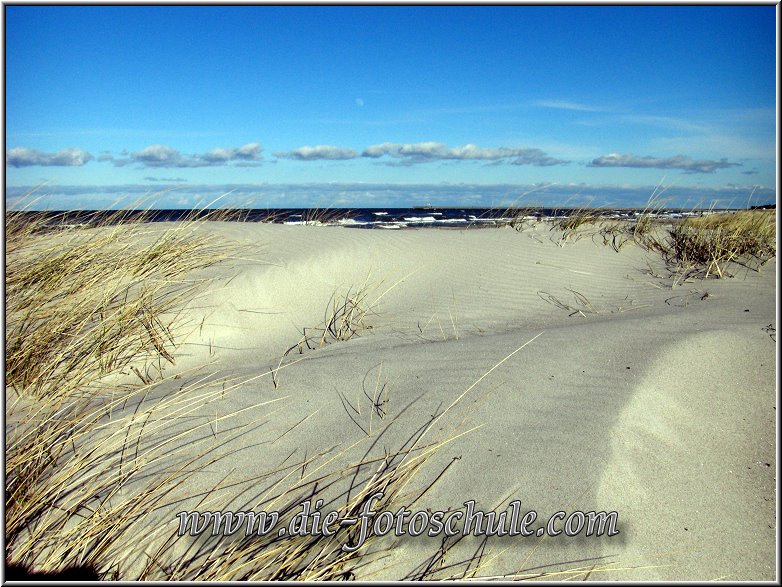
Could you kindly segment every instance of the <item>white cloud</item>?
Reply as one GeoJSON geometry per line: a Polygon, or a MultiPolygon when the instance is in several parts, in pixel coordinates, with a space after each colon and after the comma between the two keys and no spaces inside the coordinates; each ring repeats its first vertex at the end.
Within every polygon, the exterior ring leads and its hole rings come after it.
{"type": "Polygon", "coordinates": [[[260,159],[261,148],[258,143],[250,143],[241,147],[235,148],[218,148],[203,154],[195,156],[204,161],[212,163],[224,163],[235,160],[248,161],[256,161],[260,159]]]}
{"type": "Polygon", "coordinates": [[[255,160],[259,159],[261,154],[262,148],[258,143],[248,143],[239,148],[235,150],[235,158],[243,160],[255,160]]]}
{"type": "Polygon", "coordinates": [[[344,148],[328,145],[319,145],[317,146],[304,146],[293,150],[289,152],[275,152],[274,155],[279,158],[291,159],[307,161],[314,160],[347,160],[357,158],[358,156],[357,152],[348,148],[344,148]]]}
{"type": "Polygon", "coordinates": [[[132,164],[137,164],[143,167],[154,168],[187,168],[230,165],[239,166],[260,165],[262,147],[257,143],[249,143],[240,147],[232,148],[216,148],[205,153],[188,156],[183,156],[178,150],[171,147],[157,144],[146,147],[139,151],[129,154],[123,153],[125,158],[117,159],[110,155],[101,155],[100,160],[112,161],[114,165],[120,167],[132,164]]]}
{"type": "Polygon", "coordinates": [[[55,153],[44,153],[37,150],[26,148],[13,148],[8,151],[6,155],[6,163],[14,167],[39,166],[82,166],[94,158],[91,154],[84,150],[79,148],[67,148],[55,153]]]}
{"type": "Polygon", "coordinates": [[[137,162],[149,167],[165,167],[186,166],[182,157],[179,151],[170,147],[159,145],[151,145],[133,154],[132,159],[137,162]]]}
{"type": "Polygon", "coordinates": [[[371,146],[364,150],[362,154],[363,157],[378,158],[390,153],[397,151],[401,145],[393,143],[386,142],[378,145],[371,146]]]}
{"type": "Polygon", "coordinates": [[[556,159],[535,148],[510,148],[506,147],[492,148],[482,148],[472,144],[451,148],[444,144],[435,142],[423,142],[411,144],[386,143],[371,146],[364,150],[362,156],[372,158],[378,158],[388,155],[406,165],[433,161],[450,160],[478,160],[500,162],[508,162],[515,165],[532,165],[543,166],[564,164],[568,161],[556,159]]]}

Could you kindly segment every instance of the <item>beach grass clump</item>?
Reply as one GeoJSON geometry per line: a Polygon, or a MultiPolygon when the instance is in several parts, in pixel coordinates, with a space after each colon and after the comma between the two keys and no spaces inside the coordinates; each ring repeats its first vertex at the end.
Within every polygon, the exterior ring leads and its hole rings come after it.
{"type": "Polygon", "coordinates": [[[659,224],[659,220],[654,212],[645,209],[633,222],[629,232],[635,241],[640,241],[647,237],[659,224]]]}
{"type": "Polygon", "coordinates": [[[656,250],[655,233],[663,226],[658,216],[660,208],[648,203],[645,208],[632,219],[618,219],[604,218],[600,220],[597,235],[601,236],[603,240],[602,244],[609,246],[616,252],[620,251],[625,244],[633,242],[644,248],[656,250]]]}
{"type": "Polygon", "coordinates": [[[598,232],[592,237],[598,236],[602,237],[602,244],[605,246],[610,246],[615,252],[619,252],[626,243],[632,241],[632,236],[628,234],[628,229],[625,221],[607,221],[602,224],[598,232]]]}
{"type": "Polygon", "coordinates": [[[534,226],[541,220],[539,211],[534,208],[510,208],[505,212],[504,217],[508,218],[507,225],[513,228],[518,232],[522,232],[525,230],[534,226]]]}
{"type": "Polygon", "coordinates": [[[6,526],[7,562],[13,567],[57,572],[69,567],[85,568],[111,550],[110,539],[119,526],[131,525],[141,514],[167,495],[163,487],[177,476],[162,475],[129,500],[114,501],[141,468],[132,456],[139,457],[138,436],[134,442],[134,424],[118,422],[114,433],[104,432],[113,412],[150,389],[152,363],[173,362],[174,328],[181,305],[190,298],[198,283],[186,279],[187,272],[219,262],[232,248],[196,233],[188,221],[162,231],[150,231],[144,215],[127,211],[83,213],[78,224],[73,224],[73,215],[32,212],[22,209],[6,213],[6,526]],[[136,385],[109,385],[105,377],[120,373],[128,365],[140,378],[136,385]]]}
{"type": "Polygon", "coordinates": [[[119,372],[134,359],[173,362],[171,351],[173,344],[172,327],[176,319],[175,308],[192,293],[195,284],[186,280],[185,275],[194,269],[208,266],[224,258],[231,249],[206,236],[196,234],[192,224],[184,223],[164,231],[152,233],[140,219],[125,221],[123,212],[112,213],[106,225],[78,230],[57,230],[51,218],[10,211],[6,218],[7,233],[6,274],[6,382],[20,395],[62,395],[96,381],[107,374],[119,372]]]}
{"type": "Polygon", "coordinates": [[[574,210],[569,214],[554,220],[553,226],[561,230],[568,232],[573,232],[586,225],[594,224],[600,221],[601,217],[601,213],[599,209],[584,208],[574,210]]]}
{"type": "Polygon", "coordinates": [[[99,401],[73,394],[67,398],[42,398],[33,403],[16,405],[5,417],[17,423],[7,434],[6,461],[6,557],[9,564],[37,571],[58,572],[75,567],[92,570],[105,578],[114,578],[134,542],[129,537],[149,534],[142,518],[163,502],[182,479],[191,463],[186,457],[177,465],[142,483],[145,487],[129,495],[124,495],[127,486],[149,472],[157,456],[148,449],[141,449],[144,424],[150,415],[145,413],[119,419],[110,417],[112,410],[119,410],[129,394],[107,401],[99,401]]]}
{"type": "Polygon", "coordinates": [[[753,210],[730,213],[717,213],[699,217],[688,218],[674,224],[670,229],[665,248],[665,254],[668,260],[678,268],[691,274],[704,277],[715,276],[722,278],[730,275],[728,268],[732,262],[756,270],[776,255],[776,233],[775,210],[766,211],[753,210]]]}
{"type": "MultiPolygon", "coordinates": [[[[231,454],[217,450],[246,431],[223,434],[217,442],[212,420],[194,419],[202,407],[245,383],[198,375],[179,387],[179,393],[159,393],[158,386],[168,382],[136,387],[123,394],[96,396],[72,394],[65,398],[43,397],[31,402],[18,401],[6,411],[11,424],[7,433],[6,468],[6,562],[20,569],[54,573],[80,568],[105,579],[136,579],[149,560],[148,550],[162,541],[154,537],[167,529],[160,524],[159,510],[170,511],[183,496],[176,493],[190,477],[231,454]]],[[[253,408],[276,402],[278,398],[257,403],[253,408]]],[[[219,417],[222,421],[237,416],[235,412],[219,417]]]]}
{"type": "Polygon", "coordinates": [[[373,328],[366,321],[367,317],[373,313],[372,306],[367,301],[369,291],[366,282],[363,286],[355,287],[349,287],[344,294],[333,293],[327,304],[322,325],[308,328],[304,328],[301,340],[288,351],[298,348],[301,353],[304,346],[311,350],[324,346],[333,342],[342,342],[347,341],[358,335],[363,331],[373,328]]]}
{"type": "Polygon", "coordinates": [[[360,335],[361,332],[372,328],[366,321],[368,316],[374,313],[373,304],[366,302],[370,290],[366,281],[363,285],[355,287],[349,287],[344,294],[340,294],[335,290],[327,303],[321,325],[303,328],[300,340],[286,350],[281,357],[277,367],[273,372],[272,380],[276,388],[278,384],[278,372],[286,357],[295,350],[302,355],[305,347],[310,350],[320,348],[334,342],[344,342],[360,335]]]}
{"type": "Polygon", "coordinates": [[[577,241],[584,235],[583,230],[588,227],[593,228],[601,223],[603,219],[603,211],[595,208],[580,208],[570,211],[568,214],[554,218],[550,221],[550,230],[560,230],[562,233],[557,244],[560,246],[569,241],[577,241]]]}
{"type": "MultiPolygon", "coordinates": [[[[329,581],[361,579],[373,563],[387,554],[390,545],[368,528],[368,532],[362,537],[360,523],[333,528],[331,535],[316,534],[282,535],[276,532],[247,534],[246,528],[232,537],[218,537],[205,540],[194,539],[185,553],[172,564],[167,560],[176,543],[189,538],[173,536],[159,547],[139,577],[145,580],[209,580],[224,581],[325,580],[329,581]]],[[[279,515],[277,527],[290,527],[291,522],[302,510],[301,504],[306,501],[324,512],[337,512],[339,520],[350,519],[361,520],[360,513],[370,506],[374,510],[396,510],[403,506],[409,508],[438,481],[444,470],[435,478],[412,488],[414,478],[429,459],[437,452],[444,442],[417,445],[421,435],[420,430],[401,449],[378,456],[366,455],[356,463],[331,471],[326,466],[335,455],[324,455],[306,460],[304,464],[312,472],[297,478],[302,465],[290,465],[274,473],[285,473],[281,480],[274,483],[248,503],[247,511],[274,511],[279,515]]]]}
{"type": "Polygon", "coordinates": [[[657,187],[642,211],[636,217],[629,227],[629,232],[635,242],[644,245],[646,239],[652,235],[656,229],[660,228],[660,220],[659,216],[665,209],[668,200],[664,199],[657,192],[657,187]]]}
{"type": "Polygon", "coordinates": [[[322,226],[335,224],[338,219],[349,218],[354,215],[351,210],[337,209],[329,207],[324,208],[314,208],[306,209],[302,214],[302,223],[307,225],[322,226]]]}
{"type": "Polygon", "coordinates": [[[337,342],[349,340],[363,330],[372,328],[366,322],[366,316],[372,312],[366,301],[368,293],[367,288],[358,288],[354,292],[352,287],[342,296],[333,295],[329,305],[330,309],[326,314],[319,343],[321,347],[330,339],[337,342]]]}

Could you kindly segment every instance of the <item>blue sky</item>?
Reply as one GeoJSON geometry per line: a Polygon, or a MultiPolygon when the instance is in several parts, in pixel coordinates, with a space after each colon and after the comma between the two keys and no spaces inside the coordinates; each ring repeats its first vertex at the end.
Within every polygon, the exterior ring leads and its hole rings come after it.
{"type": "MultiPolygon", "coordinates": [[[[274,193],[274,186],[313,186],[311,196],[323,199],[327,185],[347,186],[341,206],[394,205],[402,186],[436,187],[445,195],[449,186],[507,186],[508,194],[544,184],[552,198],[568,190],[601,201],[601,191],[612,194],[605,203],[622,204],[621,188],[637,197],[660,184],[696,200],[731,193],[745,200],[753,190],[766,200],[775,198],[775,6],[638,7],[428,6],[352,7],[6,6],[6,171],[8,194],[45,181],[50,207],[106,207],[116,195],[152,191],[163,186],[184,186],[161,198],[161,205],[191,206],[197,196],[241,185],[251,200],[254,185],[277,205],[307,205],[274,193]]],[[[451,204],[488,204],[454,189],[451,204]]],[[[414,192],[403,201],[416,202],[414,192]]]]}

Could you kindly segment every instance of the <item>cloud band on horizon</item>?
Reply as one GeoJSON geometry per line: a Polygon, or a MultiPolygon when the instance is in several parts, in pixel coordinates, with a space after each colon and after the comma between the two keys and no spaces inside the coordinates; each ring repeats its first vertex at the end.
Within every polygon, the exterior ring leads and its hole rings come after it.
{"type": "MultiPolygon", "coordinates": [[[[407,166],[442,161],[482,161],[494,164],[526,165],[543,167],[568,164],[570,161],[554,158],[538,148],[482,148],[472,143],[452,148],[444,144],[432,141],[415,143],[396,143],[386,142],[370,146],[359,153],[353,149],[329,145],[305,146],[285,152],[275,152],[274,157],[302,161],[340,161],[364,158],[380,160],[391,166],[407,166]]],[[[103,153],[96,159],[100,162],[109,161],[117,168],[135,164],[140,168],[188,168],[222,166],[242,167],[262,165],[262,147],[257,143],[249,143],[239,147],[213,149],[204,153],[185,156],[177,148],[156,144],[118,158],[109,153],[103,153]]],[[[719,160],[695,160],[682,154],[671,157],[637,156],[631,154],[610,153],[587,162],[587,167],[605,167],[679,169],[689,174],[709,174],[718,170],[742,165],[723,158],[719,160]]],[[[7,151],[6,164],[16,168],[31,166],[82,166],[95,159],[88,151],[78,148],[68,148],[55,153],[46,153],[33,149],[21,147],[7,151]]]]}
{"type": "Polygon", "coordinates": [[[724,158],[717,161],[711,160],[695,160],[683,155],[677,155],[673,157],[664,158],[649,156],[635,156],[631,154],[626,155],[613,153],[592,160],[587,166],[592,167],[616,167],[670,169],[680,169],[688,173],[714,173],[716,170],[740,165],[742,164],[729,162],[724,158]]]}

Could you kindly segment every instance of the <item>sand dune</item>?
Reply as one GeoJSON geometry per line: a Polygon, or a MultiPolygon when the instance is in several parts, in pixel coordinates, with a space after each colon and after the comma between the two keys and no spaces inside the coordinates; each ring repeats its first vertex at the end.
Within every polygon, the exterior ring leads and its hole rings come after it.
{"type": "MultiPolygon", "coordinates": [[[[321,325],[332,295],[365,287],[374,312],[366,316],[367,328],[350,340],[287,355],[276,385],[266,375],[204,408],[214,418],[248,408],[256,401],[284,398],[263,425],[223,447],[239,451],[197,479],[201,489],[234,470],[247,480],[293,453],[300,457],[365,439],[373,416],[371,438],[387,428],[380,444],[390,451],[444,409],[511,352],[538,336],[463,396],[436,427],[458,425],[458,431],[480,427],[442,448],[430,464],[433,472],[453,461],[453,466],[417,506],[446,511],[474,498],[483,510],[502,509],[514,498],[543,518],[558,510],[618,511],[620,536],[497,539],[486,575],[615,563],[627,569],[594,576],[609,579],[770,579],[774,577],[775,344],[763,327],[775,321],[774,261],[759,274],[743,271],[734,279],[684,282],[675,288],[648,273],[663,272],[661,260],[633,245],[618,253],[587,238],[558,247],[556,234],[543,230],[518,233],[510,229],[458,231],[432,230],[389,232],[330,228],[208,223],[200,228],[251,248],[241,258],[204,271],[215,282],[187,311],[193,329],[178,350],[176,370],[208,362],[220,376],[248,377],[277,367],[284,351],[299,341],[303,329],[321,325]],[[369,380],[370,395],[381,380],[388,385],[382,419],[362,392],[369,380]],[[316,414],[261,453],[252,447],[316,414]],[[345,402],[364,410],[352,420],[345,402]]],[[[431,550],[436,541],[410,536],[399,538],[393,557],[397,564],[367,578],[400,577],[413,560],[431,550]]],[[[230,421],[250,425],[256,417],[250,410],[230,421]]],[[[363,445],[334,462],[347,462],[365,449],[363,445]]]]}
{"type": "MultiPolygon", "coordinates": [[[[420,430],[430,428],[422,444],[468,432],[440,447],[408,486],[422,488],[448,469],[413,509],[454,510],[473,498],[480,509],[501,511],[515,498],[542,520],[557,511],[617,511],[619,535],[611,537],[505,537],[489,540],[480,574],[486,576],[597,567],[591,578],[636,580],[715,579],[775,579],[775,344],[764,327],[775,324],[775,260],[758,273],[742,270],[733,279],[688,281],[672,288],[660,258],[630,243],[618,253],[589,237],[559,245],[559,234],[540,227],[519,233],[511,229],[390,231],[210,222],[196,228],[238,246],[234,258],[193,274],[210,282],[182,311],[175,365],[165,366],[166,379],[142,404],[160,405],[207,372],[216,381],[230,380],[227,392],[194,400],[187,417],[168,422],[162,410],[159,438],[170,438],[200,425],[199,443],[184,435],[170,446],[211,447],[220,458],[180,484],[175,502],[157,512],[165,533],[177,531],[176,512],[200,508],[205,494],[219,485],[212,504],[246,509],[282,475],[264,477],[276,467],[303,478],[317,466],[304,463],[319,453],[333,449],[326,471],[399,449],[420,430]],[[317,345],[330,304],[350,293],[366,292],[363,328],[347,340],[317,345]],[[313,348],[292,349],[308,331],[313,348]],[[231,381],[248,381],[232,390],[231,381]]],[[[440,538],[387,536],[381,544],[395,544],[382,560],[364,566],[359,579],[401,579],[440,546],[440,538]]],[[[449,562],[472,556],[481,540],[472,536],[448,551],[449,562]]],[[[346,480],[322,494],[338,495],[346,480]]]]}

